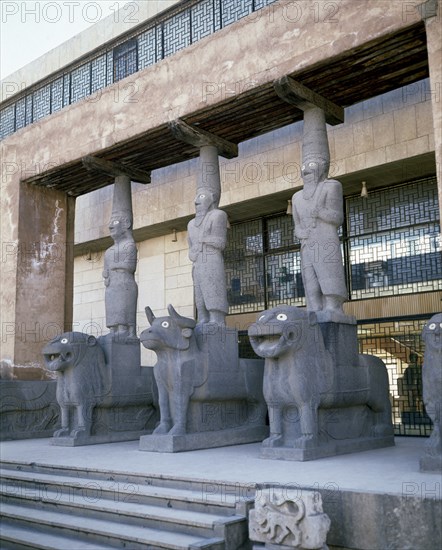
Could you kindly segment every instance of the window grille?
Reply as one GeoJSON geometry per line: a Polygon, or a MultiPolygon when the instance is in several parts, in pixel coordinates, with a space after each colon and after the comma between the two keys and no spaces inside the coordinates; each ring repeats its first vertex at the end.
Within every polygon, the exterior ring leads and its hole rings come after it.
{"type": "Polygon", "coordinates": [[[121,44],[114,49],[113,54],[114,78],[114,83],[134,73],[138,70],[138,56],[137,39],[131,39],[121,44]]]}
{"type": "Polygon", "coordinates": [[[423,327],[428,318],[414,319],[396,319],[368,323],[363,322],[358,324],[358,336],[360,353],[365,353],[377,356],[383,360],[387,367],[389,377],[390,393],[390,399],[392,407],[393,422],[396,435],[421,436],[430,435],[432,424],[425,410],[422,395],[422,366],[425,346],[421,336],[423,327]]]}

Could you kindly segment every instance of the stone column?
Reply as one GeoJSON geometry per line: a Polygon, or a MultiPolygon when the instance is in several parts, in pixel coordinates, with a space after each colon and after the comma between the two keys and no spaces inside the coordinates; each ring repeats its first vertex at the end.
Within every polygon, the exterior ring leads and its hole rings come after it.
{"type": "MultiPolygon", "coordinates": [[[[63,331],[71,329],[72,321],[73,281],[73,255],[75,199],[61,192],[43,187],[17,182],[18,188],[11,199],[16,203],[10,212],[10,219],[6,221],[10,226],[9,235],[14,238],[9,242],[3,241],[2,260],[2,269],[4,273],[2,280],[2,351],[1,358],[3,369],[3,376],[26,380],[45,378],[41,349],[44,343],[63,331]]],[[[5,191],[12,190],[12,186],[7,186],[5,191]]]]}
{"type": "Polygon", "coordinates": [[[432,105],[433,120],[436,163],[436,171],[438,190],[440,214],[440,218],[442,221],[442,96],[442,66],[441,62],[442,56],[442,0],[428,0],[422,4],[417,8],[420,14],[425,23],[427,39],[427,48],[430,79],[430,89],[432,105]]]}

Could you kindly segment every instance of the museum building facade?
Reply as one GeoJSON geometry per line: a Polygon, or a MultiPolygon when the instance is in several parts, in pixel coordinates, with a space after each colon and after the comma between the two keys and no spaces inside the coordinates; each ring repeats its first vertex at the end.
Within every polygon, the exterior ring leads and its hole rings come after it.
{"type": "MultiPolygon", "coordinates": [[[[188,257],[187,224],[194,214],[198,150],[175,140],[167,124],[177,119],[239,145],[237,157],[220,159],[222,193],[220,207],[227,212],[231,226],[224,256],[229,305],[228,326],[239,329],[241,356],[253,357],[246,330],[260,311],[282,304],[306,306],[300,266],[300,244],[295,238],[289,200],[302,185],[301,172],[302,113],[276,96],[272,83],[285,74],[345,109],[345,122],[327,127],[331,157],[330,175],[343,184],[345,220],[340,232],[348,295],[344,311],[357,317],[360,351],[380,356],[388,367],[396,435],[429,435],[431,427],[423,405],[421,371],[424,349],[421,333],[425,322],[442,308],[442,249],[440,223],[442,140],[440,41],[440,3],[429,0],[298,2],[283,0],[186,0],[134,3],[99,24],[69,48],[69,44],[5,81],[0,116],[3,154],[2,205],[10,214],[2,217],[3,249],[2,267],[8,282],[2,297],[4,361],[19,379],[37,375],[39,347],[61,327],[97,335],[107,332],[104,313],[103,258],[110,241],[108,225],[112,206],[112,179],[85,170],[82,159],[90,154],[150,174],[151,184],[132,183],[134,234],[138,248],[138,333],[148,325],[143,309],[148,305],[157,315],[165,313],[170,303],[183,315],[195,316],[191,264],[188,257]]],[[[153,365],[156,356],[143,349],[142,364],[153,365]]]]}

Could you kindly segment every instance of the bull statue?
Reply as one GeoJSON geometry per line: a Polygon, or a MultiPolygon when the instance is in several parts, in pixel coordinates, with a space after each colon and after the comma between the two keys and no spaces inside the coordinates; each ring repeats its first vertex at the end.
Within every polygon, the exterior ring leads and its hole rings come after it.
{"type": "MultiPolygon", "coordinates": [[[[147,318],[151,326],[141,333],[140,340],[144,347],[157,353],[157,362],[154,367],[154,375],[158,389],[160,413],[160,422],[152,435],[182,436],[199,432],[221,431],[229,426],[228,418],[224,423],[219,417],[212,429],[199,420],[204,415],[204,411],[214,411],[209,405],[216,403],[218,412],[223,409],[223,403],[234,409],[234,404],[243,403],[247,409],[252,404],[253,416],[249,411],[230,426],[236,428],[247,425],[251,428],[259,426],[262,436],[251,440],[262,440],[265,429],[266,408],[262,392],[262,361],[238,359],[237,331],[228,331],[225,326],[213,324],[214,332],[210,332],[211,324],[201,326],[196,324],[195,320],[179,315],[173,307],[168,305],[169,316],[156,317],[149,306],[145,308],[147,318]]],[[[217,446],[234,444],[221,437],[217,446]]],[[[142,450],[159,450],[154,448],[149,449],[144,446],[142,450]]],[[[198,444],[198,448],[205,447],[198,444]]]]}
{"type": "MultiPolygon", "coordinates": [[[[360,446],[353,450],[361,450],[360,440],[380,438],[385,445],[392,444],[393,433],[387,369],[383,362],[374,356],[357,354],[357,347],[354,364],[337,364],[336,353],[329,350],[315,312],[291,306],[279,306],[259,314],[257,321],[249,327],[249,336],[252,347],[258,356],[265,358],[264,383],[264,396],[268,406],[270,421],[270,436],[263,443],[264,448],[288,447],[302,450],[293,455],[293,460],[304,460],[352,451],[346,442],[339,450],[339,440],[344,441],[354,436],[360,446]],[[320,415],[327,408],[329,413],[329,425],[320,421],[320,415]],[[317,449],[328,445],[328,449],[310,453],[303,450],[317,449]],[[327,432],[330,427],[334,435],[327,432]]],[[[356,326],[354,326],[354,337],[356,340],[356,326]]],[[[349,348],[354,344],[347,341],[349,348]]],[[[268,456],[273,457],[270,451],[268,456]]]]}

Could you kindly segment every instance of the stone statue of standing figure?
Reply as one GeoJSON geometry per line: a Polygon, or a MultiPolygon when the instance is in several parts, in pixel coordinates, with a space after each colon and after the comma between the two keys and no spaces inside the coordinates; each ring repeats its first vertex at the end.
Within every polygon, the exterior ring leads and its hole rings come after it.
{"type": "Polygon", "coordinates": [[[133,219],[131,193],[131,182],[129,176],[116,176],[115,181],[112,213],[109,225],[109,230],[114,243],[105,253],[103,274],[105,289],[106,326],[110,329],[113,336],[117,339],[136,338],[136,313],[138,293],[138,287],[134,276],[137,264],[137,250],[132,231],[133,219]]]}
{"type": "Polygon", "coordinates": [[[295,193],[292,200],[295,235],[301,242],[301,263],[302,277],[306,295],[307,309],[314,311],[324,311],[343,314],[342,305],[348,299],[338,229],[344,220],[342,187],[339,181],[328,178],[330,158],[324,110],[312,105],[304,110],[303,156],[302,175],[304,185],[303,189],[295,193]]]}
{"type": "Polygon", "coordinates": [[[228,218],[226,213],[218,208],[220,196],[220,183],[218,153],[217,148],[213,146],[203,146],[200,152],[200,164],[201,172],[195,200],[196,217],[189,222],[188,227],[189,259],[194,263],[192,273],[194,285],[198,322],[200,324],[209,322],[224,324],[228,308],[227,293],[223,254],[227,239],[228,218]]]}

